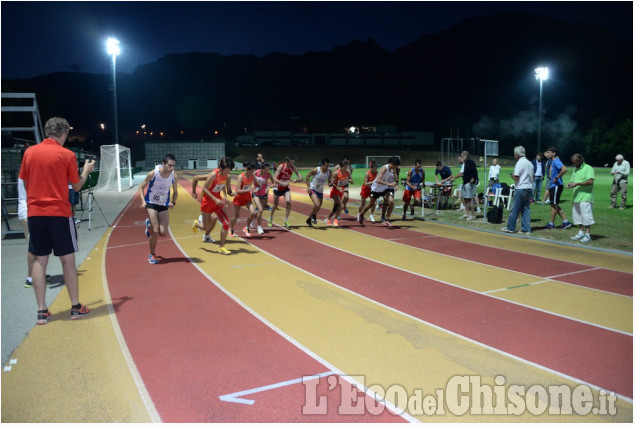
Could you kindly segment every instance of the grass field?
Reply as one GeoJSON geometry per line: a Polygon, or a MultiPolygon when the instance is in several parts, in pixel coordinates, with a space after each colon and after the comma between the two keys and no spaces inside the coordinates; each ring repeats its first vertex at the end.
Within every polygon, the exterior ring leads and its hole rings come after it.
{"type": "MultiPolygon", "coordinates": [[[[422,159],[425,173],[425,181],[434,182],[434,164],[439,157],[438,151],[398,150],[394,148],[328,147],[296,147],[288,149],[277,147],[253,147],[249,148],[235,148],[236,152],[232,152],[237,163],[254,159],[257,152],[262,152],[266,161],[280,161],[287,154],[299,156],[297,163],[304,178],[309,167],[316,166],[320,158],[327,157],[333,162],[345,155],[350,155],[353,164],[363,164],[369,151],[376,155],[392,155],[396,152],[400,155],[402,164],[401,178],[405,178],[407,171],[415,159],[422,159]]],[[[596,224],[591,227],[592,240],[588,246],[633,253],[633,190],[630,186],[625,210],[609,209],[612,180],[609,168],[595,167],[594,202],[594,217],[596,224]]],[[[532,204],[531,209],[532,237],[571,243],[570,237],[578,231],[576,226],[566,230],[558,229],[548,230],[543,227],[548,223],[551,206],[532,204]]],[[[484,220],[483,213],[477,214],[477,219],[470,222],[461,219],[458,207],[453,210],[442,210],[436,215],[431,214],[432,210],[426,208],[425,220],[498,232],[506,223],[510,211],[504,210],[502,224],[490,224],[484,220]]],[[[513,181],[509,175],[513,170],[514,160],[507,156],[501,156],[498,161],[502,166],[500,174],[501,181],[511,185],[513,181]]],[[[360,184],[363,180],[366,168],[355,168],[353,175],[354,184],[350,190],[352,198],[359,198],[360,184]]],[[[571,220],[572,198],[572,190],[565,189],[562,195],[561,204],[567,218],[571,220]]],[[[395,211],[392,216],[395,225],[399,223],[402,213],[402,205],[403,185],[395,195],[395,211]]],[[[569,170],[563,177],[565,184],[570,181],[574,166],[564,161],[569,170]]],[[[349,211],[354,216],[357,212],[358,201],[351,201],[349,211]]],[[[449,164],[455,174],[460,170],[458,164],[454,162],[449,164]]],[[[476,158],[479,169],[479,176],[483,176],[483,169],[476,158]]],[[[417,207],[416,216],[421,217],[421,211],[417,207]]],[[[484,191],[483,184],[478,188],[479,193],[484,191]]],[[[325,199],[325,206],[329,207],[329,201],[325,199]]],[[[560,224],[559,216],[556,220],[556,225],[560,224]]]]}

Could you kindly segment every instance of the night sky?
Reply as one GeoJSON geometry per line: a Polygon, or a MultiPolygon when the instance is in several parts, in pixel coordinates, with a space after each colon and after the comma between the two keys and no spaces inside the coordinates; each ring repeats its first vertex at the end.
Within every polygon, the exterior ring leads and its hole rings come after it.
{"type": "Polygon", "coordinates": [[[353,38],[363,41],[372,38],[381,46],[390,51],[414,41],[424,34],[437,33],[469,17],[487,16],[501,12],[530,12],[561,20],[596,24],[608,29],[623,39],[633,40],[633,2],[619,2],[153,2],[24,2],[2,1],[1,78],[27,78],[53,72],[75,71],[102,74],[110,72],[110,60],[105,49],[105,40],[109,35],[120,39],[122,52],[117,61],[117,72],[130,73],[140,64],[151,63],[170,53],[203,52],[262,56],[275,51],[297,55],[311,51],[331,51],[334,46],[347,45],[353,38]]]}

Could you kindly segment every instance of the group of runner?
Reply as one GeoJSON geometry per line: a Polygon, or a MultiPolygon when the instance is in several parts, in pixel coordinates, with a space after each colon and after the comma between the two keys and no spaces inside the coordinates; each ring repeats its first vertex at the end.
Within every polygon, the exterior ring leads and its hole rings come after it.
{"type": "MultiPolygon", "coordinates": [[[[286,207],[283,227],[288,228],[292,203],[290,187],[291,182],[298,183],[304,180],[308,194],[314,206],[305,223],[310,227],[317,223],[317,214],[322,206],[325,187],[330,187],[330,197],[333,201],[333,207],[325,221],[328,227],[338,227],[340,213],[348,214],[349,185],[354,184],[349,156],[342,158],[331,171],[330,159],[325,158],[303,178],[294,164],[297,158],[288,155],[278,166],[272,176],[270,165],[259,156],[256,162],[243,164],[244,170],[238,177],[234,192],[232,188],[230,172],[236,167],[234,161],[228,157],[221,158],[218,168],[208,174],[196,176],[192,179],[191,197],[199,199],[197,189],[199,181],[204,181],[200,196],[200,216],[192,222],[193,232],[204,231],[203,242],[215,242],[210,235],[217,222],[221,222],[220,238],[218,252],[227,255],[231,253],[225,246],[227,235],[236,236],[234,229],[243,207],[248,210],[247,225],[242,228],[245,237],[251,237],[252,228],[256,228],[257,234],[263,234],[262,215],[266,209],[271,209],[267,224],[272,228],[274,215],[279,205],[279,198],[284,196],[286,207]],[[234,214],[231,220],[224,210],[228,203],[229,196],[233,196],[234,214]],[[273,187],[273,206],[268,207],[268,190],[273,187]]],[[[178,192],[175,172],[176,158],[168,153],[159,165],[147,175],[145,181],[139,186],[139,193],[142,200],[141,207],[146,209],[148,216],[145,222],[145,234],[149,238],[150,250],[147,261],[152,265],[160,262],[155,253],[158,236],[165,236],[169,222],[168,210],[175,206],[178,192]]],[[[358,222],[363,225],[365,214],[370,211],[370,220],[375,223],[374,214],[378,198],[383,198],[382,223],[391,227],[390,217],[394,204],[394,192],[399,183],[399,157],[392,157],[379,170],[376,161],[371,161],[365,174],[360,194],[361,203],[357,217],[358,222]]],[[[407,173],[404,195],[404,217],[412,199],[411,214],[415,205],[421,205],[421,187],[424,177],[421,161],[417,160],[414,167],[407,173]]]]}

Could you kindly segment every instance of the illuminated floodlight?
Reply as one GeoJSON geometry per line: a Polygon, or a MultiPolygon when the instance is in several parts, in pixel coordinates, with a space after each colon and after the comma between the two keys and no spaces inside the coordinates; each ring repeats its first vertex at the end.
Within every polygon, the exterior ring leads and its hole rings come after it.
{"type": "Polygon", "coordinates": [[[108,38],[106,43],[107,49],[107,53],[111,56],[115,56],[119,55],[121,51],[119,46],[119,42],[117,39],[110,37],[112,38],[108,38]]]}
{"type": "Polygon", "coordinates": [[[546,67],[539,67],[535,69],[535,76],[537,80],[543,81],[548,79],[549,75],[549,69],[546,67]]]}
{"type": "Polygon", "coordinates": [[[541,148],[541,128],[543,101],[543,81],[547,80],[549,76],[549,69],[546,67],[539,67],[535,69],[535,78],[540,81],[539,90],[539,101],[538,124],[537,151],[535,152],[539,153],[541,148]]]}

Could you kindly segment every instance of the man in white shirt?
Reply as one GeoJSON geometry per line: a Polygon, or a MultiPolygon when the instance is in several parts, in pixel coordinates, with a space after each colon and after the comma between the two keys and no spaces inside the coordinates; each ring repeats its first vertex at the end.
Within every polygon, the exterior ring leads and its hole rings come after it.
{"type": "Polygon", "coordinates": [[[494,158],[490,167],[489,172],[489,180],[490,186],[495,183],[499,183],[500,165],[498,165],[497,160],[498,159],[494,158]]]}
{"type": "Polygon", "coordinates": [[[618,191],[621,195],[621,204],[619,208],[621,210],[625,209],[628,187],[628,177],[630,173],[630,165],[628,161],[624,160],[624,157],[620,154],[618,154],[615,159],[616,161],[613,166],[610,174],[613,175],[614,179],[610,194],[611,204],[608,208],[616,208],[616,206],[618,191]]]}
{"type": "Polygon", "coordinates": [[[515,187],[512,208],[509,215],[507,226],[500,229],[504,232],[509,233],[515,233],[518,215],[521,214],[521,229],[523,234],[527,235],[531,235],[530,218],[530,201],[532,197],[534,176],[534,168],[530,161],[525,158],[525,148],[521,146],[514,147],[514,155],[517,162],[515,166],[513,174],[511,176],[515,182],[515,187]]]}

